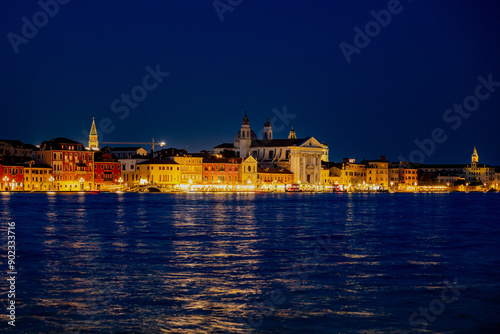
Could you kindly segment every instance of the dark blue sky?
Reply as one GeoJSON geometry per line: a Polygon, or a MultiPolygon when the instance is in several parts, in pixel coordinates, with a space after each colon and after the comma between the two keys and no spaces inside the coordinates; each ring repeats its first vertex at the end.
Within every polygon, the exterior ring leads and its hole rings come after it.
{"type": "Polygon", "coordinates": [[[59,7],[58,12],[45,23],[40,5],[35,1],[4,0],[1,4],[1,116],[0,137],[38,144],[44,140],[59,136],[85,141],[82,130],[90,130],[92,115],[98,122],[109,118],[108,133],[101,133],[100,141],[149,141],[152,137],[167,141],[167,145],[195,152],[232,140],[247,109],[253,130],[258,133],[268,116],[275,121],[275,138],[284,138],[292,124],[299,137],[312,136],[330,145],[330,160],[338,161],[347,156],[361,160],[385,155],[392,160],[413,156],[427,163],[467,163],[476,144],[481,162],[500,166],[500,87],[480,90],[483,98],[476,107],[474,97],[479,75],[500,83],[499,1],[446,1],[402,0],[387,25],[378,31],[374,30],[369,44],[352,55],[349,64],[339,46],[342,41],[354,46],[355,27],[365,30],[365,25],[374,19],[370,12],[385,9],[394,1],[255,1],[219,0],[224,4],[236,4],[220,18],[211,1],[72,1],[59,7]],[[146,97],[132,109],[119,100],[122,94],[141,93],[147,65],[154,70],[158,64],[161,72],[169,72],[157,86],[151,78],[146,97]],[[34,14],[40,26],[37,34],[13,46],[11,32],[23,38],[23,16],[33,23],[34,14]],[[450,112],[448,122],[443,119],[446,110],[467,100],[473,110],[467,119],[450,112]],[[443,130],[438,143],[430,144],[431,134],[437,127],[443,130]],[[414,140],[426,142],[427,153],[411,153],[419,149],[414,140]],[[283,115],[283,109],[295,118],[281,120],[276,111],[283,115]]]}

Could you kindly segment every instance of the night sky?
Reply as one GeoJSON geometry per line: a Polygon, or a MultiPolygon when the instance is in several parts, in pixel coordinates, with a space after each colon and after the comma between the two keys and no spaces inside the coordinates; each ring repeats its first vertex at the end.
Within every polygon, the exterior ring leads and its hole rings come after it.
{"type": "Polygon", "coordinates": [[[89,131],[94,116],[100,131],[99,141],[149,141],[153,138],[166,141],[168,147],[186,148],[193,153],[232,140],[247,109],[253,131],[259,133],[268,117],[274,122],[275,138],[285,138],[293,124],[298,137],[312,136],[330,146],[330,161],[340,161],[345,157],[372,159],[384,154],[392,161],[401,157],[427,163],[469,163],[473,148],[477,144],[480,162],[500,166],[500,14],[498,1],[445,1],[403,0],[398,4],[394,1],[272,1],[228,0],[214,1],[71,1],[49,9],[53,17],[38,13],[42,8],[37,1],[4,0],[0,6],[1,52],[0,137],[36,144],[54,137],[64,137],[88,143],[82,131],[89,131]],[[358,37],[357,49],[346,58],[339,45],[343,42],[353,51],[356,26],[364,33],[368,23],[371,41],[358,37]],[[482,100],[475,98],[480,76],[495,83],[478,90],[482,100]],[[456,104],[463,104],[465,99],[472,111],[446,112],[456,104]],[[380,17],[386,27],[369,22],[376,20],[370,11],[381,12],[380,17]],[[141,101],[122,102],[121,97],[132,93],[141,101]],[[29,28],[35,19],[39,26],[36,36],[29,28]],[[157,82],[152,76],[143,78],[156,70],[157,82]],[[424,143],[420,150],[414,140],[424,143]],[[433,131],[437,140],[431,140],[433,131]]]}

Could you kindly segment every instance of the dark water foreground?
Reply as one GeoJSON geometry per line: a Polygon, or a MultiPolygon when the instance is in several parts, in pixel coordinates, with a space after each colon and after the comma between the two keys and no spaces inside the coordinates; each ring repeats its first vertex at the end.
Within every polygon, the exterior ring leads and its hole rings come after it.
{"type": "Polygon", "coordinates": [[[3,278],[0,286],[1,314],[0,332],[39,333],[412,333],[500,333],[500,194],[190,194],[20,194],[0,195],[1,270],[7,278],[7,222],[16,222],[16,327],[8,326],[6,309],[8,286],[3,278]]]}

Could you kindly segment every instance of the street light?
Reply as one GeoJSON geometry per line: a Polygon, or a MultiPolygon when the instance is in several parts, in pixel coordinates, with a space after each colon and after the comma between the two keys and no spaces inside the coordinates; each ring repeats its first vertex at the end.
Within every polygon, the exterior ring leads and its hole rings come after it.
{"type": "Polygon", "coordinates": [[[85,190],[83,188],[84,179],[82,178],[84,177],[80,178],[79,183],[80,181],[81,187],[81,191],[85,190]]]}
{"type": "Polygon", "coordinates": [[[121,187],[123,180],[121,177],[120,177],[118,181],[120,185],[120,192],[122,189],[122,185],[121,187]]]}
{"type": "Polygon", "coordinates": [[[49,180],[51,183],[51,185],[50,190],[53,191],[53,182],[54,180],[53,176],[50,176],[49,180]]]}

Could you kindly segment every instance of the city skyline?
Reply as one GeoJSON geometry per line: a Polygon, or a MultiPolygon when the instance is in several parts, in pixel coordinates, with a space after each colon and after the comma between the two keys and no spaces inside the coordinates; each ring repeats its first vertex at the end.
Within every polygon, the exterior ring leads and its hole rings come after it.
{"type": "MultiPolygon", "coordinates": [[[[59,136],[47,136],[41,143],[30,143],[22,140],[22,138],[0,138],[0,140],[15,141],[19,141],[24,144],[31,145],[38,147],[44,142],[56,139],[69,139],[83,145],[86,150],[95,150],[99,151],[103,148],[119,149],[125,147],[133,147],[140,148],[146,152],[152,152],[152,142],[156,146],[155,153],[163,149],[186,150],[188,154],[197,154],[204,151],[211,152],[220,153],[224,149],[222,145],[215,145],[212,147],[203,148],[197,151],[189,150],[187,144],[185,148],[181,146],[177,147],[169,146],[167,142],[153,138],[151,140],[143,142],[130,142],[125,140],[123,143],[117,142],[103,142],[101,139],[101,131],[97,129],[94,118],[92,118],[91,126],[88,127],[89,129],[86,140],[73,140],[75,139],[59,136]],[[217,149],[220,146],[222,147],[217,149]]],[[[420,162],[407,159],[402,160],[374,152],[368,157],[360,157],[355,154],[351,156],[345,157],[338,160],[331,160],[329,152],[327,155],[328,161],[335,162],[341,162],[347,159],[357,161],[369,161],[376,160],[383,156],[387,161],[398,162],[407,162],[421,164],[420,162]]],[[[469,159],[462,159],[465,161],[446,161],[439,163],[422,163],[422,165],[457,164],[467,164],[469,159]]],[[[295,137],[296,133],[293,124],[287,132],[288,135],[273,137],[273,139],[289,139],[292,132],[295,137]]],[[[251,128],[252,134],[256,136],[255,139],[264,140],[264,133],[265,125],[257,133],[251,128]]],[[[327,142],[322,141],[321,144],[326,145],[327,152],[331,150],[327,142]]],[[[300,137],[318,139],[313,136],[309,135],[305,135],[300,137]]],[[[477,145],[473,145],[473,150],[477,155],[477,145]]],[[[285,133],[285,130],[279,130],[278,133],[285,133]]],[[[248,113],[245,111],[245,119],[248,113]]],[[[269,122],[269,117],[265,124],[269,122]]],[[[246,156],[250,155],[249,151],[246,156]]],[[[487,163],[481,160],[482,163],[487,163]]]]}
{"type": "Polygon", "coordinates": [[[2,137],[34,144],[59,136],[85,142],[90,117],[95,117],[101,141],[148,141],[152,138],[165,141],[168,147],[177,147],[193,152],[212,148],[234,134],[246,109],[256,129],[260,130],[268,116],[275,129],[275,138],[286,138],[291,126],[302,136],[313,136],[330,147],[330,161],[340,161],[344,158],[371,159],[384,155],[393,160],[412,157],[423,158],[425,163],[466,163],[473,145],[479,146],[482,162],[500,166],[498,151],[499,97],[497,86],[500,81],[499,46],[494,33],[499,27],[495,2],[469,3],[461,0],[452,5],[404,1],[375,1],[359,4],[272,4],[261,2],[233,2],[233,6],[213,7],[216,2],[154,4],[80,3],[48,1],[4,4],[3,19],[0,27],[4,37],[1,56],[3,67],[1,108],[3,112],[2,137]]]}

